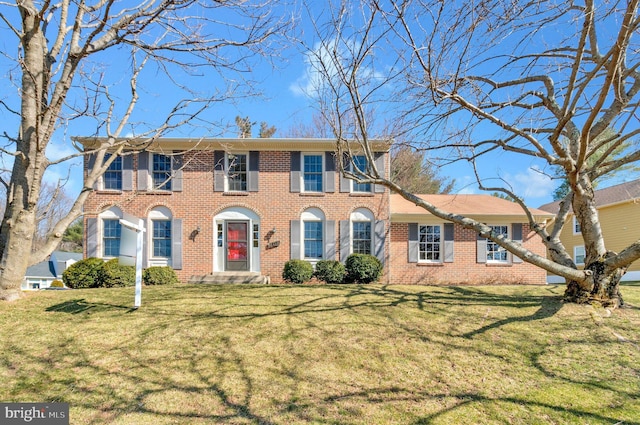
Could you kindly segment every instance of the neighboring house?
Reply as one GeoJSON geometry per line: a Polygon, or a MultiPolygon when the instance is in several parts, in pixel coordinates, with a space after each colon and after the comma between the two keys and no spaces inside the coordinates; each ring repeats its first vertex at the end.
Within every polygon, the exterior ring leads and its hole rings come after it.
{"type": "MultiPolygon", "coordinates": [[[[636,224],[640,221],[640,179],[598,190],[594,192],[600,223],[607,249],[618,252],[640,239],[640,232],[636,224]]],[[[575,218],[574,214],[570,212],[560,235],[560,240],[566,249],[573,257],[574,262],[580,267],[584,265],[585,250],[580,227],[575,218]]],[[[622,281],[640,281],[640,262],[636,261],[629,266],[627,273],[623,276],[622,281]]],[[[559,209],[559,201],[542,205],[540,209],[556,214],[559,209]]],[[[548,283],[559,283],[564,282],[564,278],[554,275],[548,275],[548,283]]]]}
{"type": "Polygon", "coordinates": [[[54,251],[47,260],[28,267],[24,280],[21,287],[24,290],[36,290],[50,287],[53,280],[62,280],[62,273],[71,265],[83,258],[83,254],[63,251],[54,251]]]}
{"type": "MultiPolygon", "coordinates": [[[[122,229],[119,221],[126,213],[143,219],[146,229],[143,246],[143,267],[168,265],[174,268],[182,281],[202,281],[206,276],[219,280],[233,272],[263,276],[268,281],[281,283],[284,264],[290,259],[303,259],[314,263],[323,259],[344,261],[352,253],[371,253],[384,263],[383,282],[400,283],[518,282],[527,283],[545,283],[545,274],[535,267],[515,260],[495,244],[477,241],[474,233],[430,218],[423,210],[404,214],[398,199],[382,186],[358,183],[339,175],[334,149],[336,141],[328,139],[158,139],[142,153],[123,153],[97,182],[84,207],[85,233],[85,256],[108,259],[118,257],[122,229]]],[[[483,195],[460,195],[446,199],[469,199],[469,206],[485,208],[479,214],[472,208],[471,213],[526,243],[535,252],[544,253],[543,244],[529,234],[525,216],[511,202],[483,195]]],[[[389,176],[389,144],[376,142],[374,147],[376,167],[389,176]]],[[[79,138],[88,151],[105,139],[79,138]]],[[[366,157],[355,155],[358,166],[366,167],[366,157]]],[[[93,155],[85,159],[87,167],[93,164],[93,155]]]]}

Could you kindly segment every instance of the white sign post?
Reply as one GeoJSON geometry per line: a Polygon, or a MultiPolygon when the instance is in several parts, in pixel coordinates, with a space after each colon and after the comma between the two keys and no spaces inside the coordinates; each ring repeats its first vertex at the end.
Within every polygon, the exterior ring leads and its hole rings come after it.
{"type": "Polygon", "coordinates": [[[124,218],[119,220],[122,227],[120,246],[119,265],[135,266],[135,289],[134,308],[138,309],[141,305],[142,273],[142,257],[144,225],[144,221],[133,216],[125,213],[124,218]]]}

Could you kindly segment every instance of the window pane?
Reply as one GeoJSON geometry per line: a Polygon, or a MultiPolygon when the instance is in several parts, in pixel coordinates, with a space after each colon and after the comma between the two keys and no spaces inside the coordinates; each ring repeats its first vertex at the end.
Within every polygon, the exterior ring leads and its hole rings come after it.
{"type": "Polygon", "coordinates": [[[153,154],[153,185],[155,189],[164,190],[171,190],[171,157],[166,155],[158,154],[153,154]]]}
{"type": "Polygon", "coordinates": [[[322,222],[304,222],[304,257],[310,259],[321,259],[323,251],[322,226],[322,222]]]}
{"type": "Polygon", "coordinates": [[[103,254],[105,257],[115,257],[119,256],[120,241],[121,235],[121,225],[118,219],[104,219],[103,222],[103,247],[104,251],[103,254]]]}
{"type": "Polygon", "coordinates": [[[433,261],[440,261],[441,249],[440,225],[421,225],[419,228],[419,256],[420,260],[433,261]]]}
{"type": "Polygon", "coordinates": [[[303,174],[304,184],[304,191],[311,192],[322,192],[322,155],[304,155],[304,170],[303,174]]]}
{"type": "Polygon", "coordinates": [[[353,253],[366,254],[371,254],[371,222],[353,222],[353,238],[352,242],[353,248],[353,253]]]}
{"type": "MultiPolygon", "coordinates": [[[[104,185],[104,189],[113,190],[122,190],[122,157],[117,157],[110,165],[105,172],[103,176],[104,185]]],[[[111,155],[109,154],[105,155],[105,160],[109,159],[111,155]]]]}
{"type": "MultiPolygon", "coordinates": [[[[507,262],[508,258],[508,255],[506,250],[495,243],[487,239],[487,261],[507,262]]],[[[497,234],[501,234],[508,238],[508,226],[490,226],[493,232],[497,234]]]]}
{"type": "MultiPolygon", "coordinates": [[[[366,172],[367,168],[367,161],[365,155],[358,155],[353,157],[353,161],[355,166],[362,172],[366,172]]],[[[371,192],[371,183],[360,183],[353,181],[353,192],[371,192]]],[[[358,172],[355,169],[354,172],[358,172]]]]}
{"type": "Polygon", "coordinates": [[[228,191],[247,191],[247,165],[246,161],[247,159],[245,154],[228,154],[228,191]]]}
{"type": "Polygon", "coordinates": [[[153,221],[153,257],[164,257],[168,258],[171,257],[171,221],[165,220],[153,221]]]}

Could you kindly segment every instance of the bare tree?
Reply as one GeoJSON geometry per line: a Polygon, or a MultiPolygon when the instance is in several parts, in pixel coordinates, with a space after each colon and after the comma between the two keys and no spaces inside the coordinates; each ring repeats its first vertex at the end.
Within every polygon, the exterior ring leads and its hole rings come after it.
{"type": "Polygon", "coordinates": [[[7,188],[7,205],[0,231],[0,299],[13,300],[21,296],[20,285],[28,265],[41,261],[57,246],[67,226],[81,215],[83,204],[95,181],[122,150],[143,149],[155,138],[188,123],[203,123],[204,113],[211,104],[236,96],[248,95],[254,85],[242,80],[260,56],[273,57],[271,51],[274,35],[287,33],[284,22],[273,13],[274,4],[267,0],[248,1],[154,0],[123,2],[112,0],[74,1],[20,0],[15,2],[0,1],[0,33],[6,46],[15,41],[15,53],[2,52],[2,60],[14,64],[5,80],[14,84],[19,96],[2,98],[0,105],[8,115],[15,117],[16,131],[2,135],[6,141],[1,148],[4,163],[12,156],[10,180],[2,180],[7,188]],[[40,249],[30,252],[37,227],[37,207],[44,173],[50,167],[87,154],[95,155],[95,165],[87,173],[83,188],[67,215],[57,222],[40,249]],[[106,141],[90,151],[73,153],[55,160],[47,158],[46,149],[55,134],[62,139],[76,127],[86,135],[88,124],[93,126],[92,134],[104,136],[106,141]],[[134,107],[155,93],[161,98],[145,105],[152,113],[142,114],[134,107]],[[104,157],[107,150],[114,155],[104,157]]]}
{"type": "MultiPolygon", "coordinates": [[[[347,2],[333,4],[324,16],[316,16],[316,44],[308,49],[320,82],[318,102],[339,140],[358,140],[359,148],[369,158],[367,169],[340,170],[352,179],[385,185],[436,216],[474,230],[528,262],[567,279],[566,300],[573,302],[599,301],[612,307],[623,303],[618,284],[630,263],[640,258],[640,239],[617,254],[606,248],[594,199],[593,183],[620,168],[640,160],[638,114],[640,83],[640,65],[638,0],[595,3],[591,0],[565,2],[482,0],[474,2],[410,1],[366,2],[358,8],[347,2]],[[547,246],[550,259],[533,253],[514,241],[497,237],[486,224],[436,208],[378,173],[369,141],[373,133],[366,117],[375,108],[396,119],[407,140],[415,140],[415,147],[433,152],[431,158],[443,164],[466,160],[475,167],[479,188],[512,196],[528,215],[531,227],[547,246]],[[507,184],[487,187],[479,159],[496,152],[525,156],[543,172],[551,173],[559,166],[570,187],[551,226],[537,224],[520,197],[507,184]],[[581,227],[586,253],[584,270],[578,268],[558,237],[571,207],[581,227]],[[615,138],[599,137],[609,128],[615,132],[615,138]],[[626,143],[630,146],[615,157],[611,154],[626,143]]],[[[351,144],[339,143],[338,147],[348,155],[351,144]]]]}

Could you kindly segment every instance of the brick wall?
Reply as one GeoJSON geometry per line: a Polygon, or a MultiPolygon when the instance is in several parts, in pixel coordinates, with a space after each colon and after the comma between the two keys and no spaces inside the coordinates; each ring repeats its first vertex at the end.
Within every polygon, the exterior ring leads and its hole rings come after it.
{"type": "MultiPolygon", "coordinates": [[[[465,229],[458,225],[454,225],[454,261],[450,263],[408,263],[408,223],[391,223],[390,261],[389,280],[395,284],[546,284],[546,271],[527,263],[505,264],[476,263],[476,242],[477,234],[473,230],[465,229]]],[[[531,232],[527,224],[523,224],[523,243],[526,248],[540,255],[545,256],[545,249],[538,236],[531,232]]]]}
{"type": "MultiPolygon", "coordinates": [[[[259,192],[227,193],[214,191],[213,168],[213,151],[194,151],[184,154],[183,192],[136,192],[137,179],[134,171],[134,191],[120,192],[98,191],[91,193],[85,204],[85,219],[94,218],[102,211],[116,205],[123,211],[140,218],[146,218],[154,207],[165,206],[171,211],[173,218],[183,219],[183,269],[175,271],[183,282],[193,275],[202,275],[213,273],[215,230],[213,217],[230,207],[241,207],[253,211],[260,219],[260,246],[261,274],[271,277],[272,282],[280,282],[284,264],[290,257],[290,220],[298,220],[305,209],[313,207],[321,209],[324,213],[326,220],[336,220],[336,245],[339,244],[339,220],[348,220],[351,213],[358,208],[368,208],[379,220],[389,220],[388,192],[362,195],[339,192],[339,173],[335,173],[335,192],[318,194],[290,193],[290,152],[260,152],[259,192]],[[277,232],[271,236],[270,242],[281,242],[276,248],[267,249],[266,233],[275,228],[277,232]],[[201,231],[193,238],[189,238],[199,225],[201,231]]],[[[134,158],[134,170],[137,170],[137,158],[134,158]]],[[[335,247],[339,257],[339,246],[335,247]]]]}

